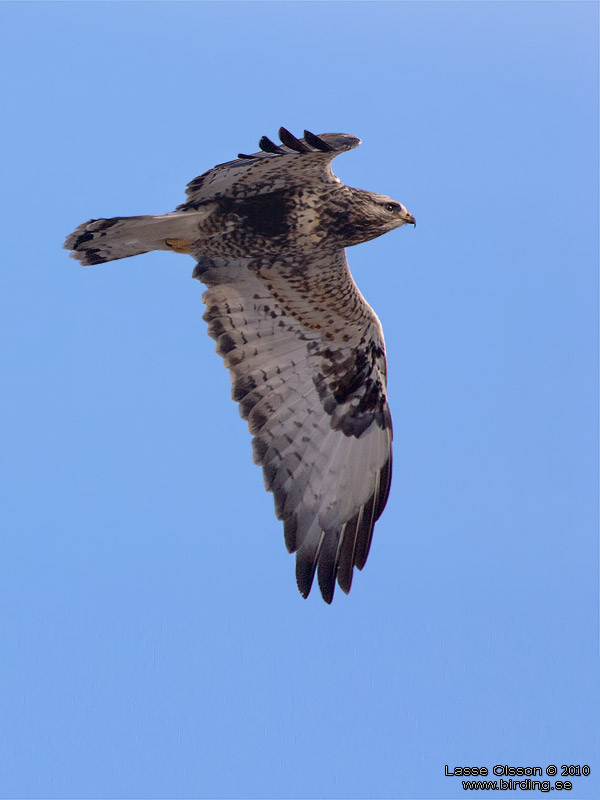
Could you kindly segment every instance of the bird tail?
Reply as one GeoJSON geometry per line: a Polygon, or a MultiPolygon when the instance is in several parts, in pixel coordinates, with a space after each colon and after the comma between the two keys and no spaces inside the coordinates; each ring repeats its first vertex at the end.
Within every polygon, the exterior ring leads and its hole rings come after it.
{"type": "Polygon", "coordinates": [[[64,244],[64,248],[72,251],[71,256],[85,266],[97,264],[141,254],[155,250],[173,250],[177,252],[188,253],[191,242],[200,238],[198,226],[212,211],[212,207],[203,209],[165,214],[90,220],[82,224],[68,236],[64,244]]]}

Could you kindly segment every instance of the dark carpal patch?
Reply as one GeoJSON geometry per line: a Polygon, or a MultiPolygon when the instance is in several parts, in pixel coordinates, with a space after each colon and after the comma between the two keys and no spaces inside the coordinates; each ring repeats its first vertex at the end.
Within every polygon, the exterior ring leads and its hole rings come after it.
{"type": "Polygon", "coordinates": [[[327,347],[318,354],[323,358],[321,369],[312,379],[324,409],[331,418],[332,429],[341,430],[345,435],[359,437],[374,422],[382,429],[391,429],[391,417],[387,403],[386,392],[377,368],[377,364],[385,365],[385,356],[382,348],[371,342],[364,342],[348,357],[343,358],[340,352],[327,347]]]}

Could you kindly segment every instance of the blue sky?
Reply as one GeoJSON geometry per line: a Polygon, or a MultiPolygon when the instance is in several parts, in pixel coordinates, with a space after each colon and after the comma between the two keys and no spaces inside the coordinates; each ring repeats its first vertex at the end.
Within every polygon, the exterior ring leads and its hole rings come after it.
{"type": "Polygon", "coordinates": [[[465,796],[458,777],[444,777],[444,766],[589,764],[591,776],[573,778],[572,798],[600,797],[598,655],[598,178],[598,6],[594,3],[233,3],[5,3],[1,5],[3,213],[2,477],[0,587],[0,797],[456,798],[465,796]],[[420,223],[348,251],[354,277],[383,322],[388,350],[389,392],[395,427],[395,474],[390,502],[377,528],[369,562],[347,598],[339,590],[330,608],[314,593],[304,602],[295,589],[294,564],[250,453],[250,437],[229,396],[229,379],[207,336],[192,259],[161,252],[84,270],[61,249],[64,236],[89,217],[166,212],[182,201],[185,183],[211,166],[253,149],[262,133],[274,137],[281,124],[293,131],[342,131],[362,137],[363,146],[335,161],[335,171],[347,184],[388,194],[405,204],[420,223]]]}

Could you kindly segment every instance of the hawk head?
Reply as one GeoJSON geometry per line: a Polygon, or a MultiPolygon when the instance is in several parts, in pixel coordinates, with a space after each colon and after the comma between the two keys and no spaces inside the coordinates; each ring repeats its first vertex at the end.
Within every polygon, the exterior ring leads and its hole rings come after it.
{"type": "Polygon", "coordinates": [[[335,228],[337,234],[343,242],[343,246],[349,246],[368,241],[406,224],[416,225],[416,220],[402,204],[384,195],[357,189],[346,187],[350,193],[349,202],[342,215],[337,215],[335,228]]]}

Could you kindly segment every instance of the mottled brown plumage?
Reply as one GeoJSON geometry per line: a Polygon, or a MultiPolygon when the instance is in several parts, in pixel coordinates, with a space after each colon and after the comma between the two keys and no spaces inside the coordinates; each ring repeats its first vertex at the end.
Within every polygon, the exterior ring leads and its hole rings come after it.
{"type": "Polygon", "coordinates": [[[386,393],[386,363],[383,336],[378,319],[360,293],[348,270],[344,248],[368,240],[415,220],[402,205],[384,196],[344,186],[330,171],[333,157],[360,144],[357,138],[344,134],[306,134],[301,140],[282,128],[280,146],[263,136],[259,152],[213,168],[188,184],[187,201],[170,214],[88,221],[67,238],[65,245],[82,264],[91,265],[159,249],[191,254],[198,262],[193,274],[208,287],[203,296],[208,331],[232,376],[232,395],[253,436],[253,460],[262,466],[266,488],[274,494],[276,516],[283,521],[286,546],[296,554],[297,585],[305,598],[310,591],[316,569],[323,599],[331,603],[336,580],[346,593],[350,589],[354,565],[361,570],[366,561],[375,523],[385,507],[391,482],[392,428],[386,393]]]}

